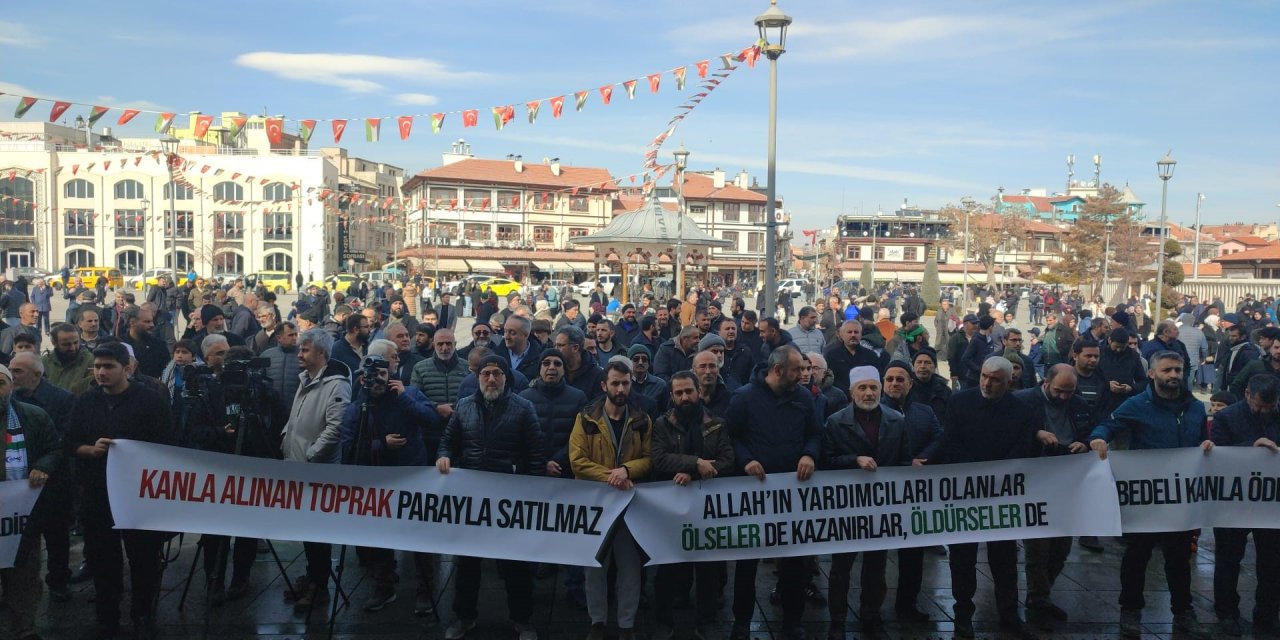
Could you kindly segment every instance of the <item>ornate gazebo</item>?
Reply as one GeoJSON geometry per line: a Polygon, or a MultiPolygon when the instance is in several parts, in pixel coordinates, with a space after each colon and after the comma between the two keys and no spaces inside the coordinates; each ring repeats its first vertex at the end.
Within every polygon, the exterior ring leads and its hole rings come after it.
{"type": "Polygon", "coordinates": [[[620,263],[623,289],[620,299],[625,302],[629,300],[628,281],[629,268],[646,268],[656,269],[665,264],[674,265],[673,282],[677,297],[683,298],[684,289],[683,274],[685,266],[707,267],[711,247],[730,247],[730,241],[714,238],[706,233],[692,220],[678,212],[664,210],[655,193],[646,198],[641,209],[615,216],[608,226],[593,234],[569,239],[570,244],[593,246],[596,265],[620,263]]]}

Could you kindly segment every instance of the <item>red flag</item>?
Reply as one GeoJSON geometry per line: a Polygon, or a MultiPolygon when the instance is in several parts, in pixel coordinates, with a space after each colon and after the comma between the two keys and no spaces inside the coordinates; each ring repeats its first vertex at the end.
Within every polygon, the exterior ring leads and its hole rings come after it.
{"type": "Polygon", "coordinates": [[[708,60],[704,60],[696,63],[697,72],[699,78],[705,78],[707,74],[708,70],[709,62],[708,60]]]}
{"type": "Polygon", "coordinates": [[[606,105],[610,104],[611,97],[613,89],[613,85],[607,85],[599,88],[603,104],[606,105]]]}
{"type": "Polygon", "coordinates": [[[658,92],[661,78],[661,74],[652,74],[647,76],[649,83],[650,88],[652,93],[658,92]]]}
{"type": "Polygon", "coordinates": [[[50,123],[55,121],[71,106],[71,102],[59,101],[55,101],[50,113],[49,119],[50,123]]]}
{"type": "Polygon", "coordinates": [[[478,110],[473,109],[471,110],[464,110],[462,113],[463,124],[464,128],[477,126],[478,122],[478,110]]]}
{"type": "Polygon", "coordinates": [[[103,167],[104,171],[109,170],[110,166],[112,162],[111,160],[107,160],[106,162],[105,160],[103,167]]]}
{"type": "Polygon", "coordinates": [[[118,127],[126,124],[139,114],[141,112],[135,109],[125,109],[117,122],[118,127]]]}
{"type": "Polygon", "coordinates": [[[193,133],[194,137],[198,139],[203,139],[207,133],[212,123],[213,119],[213,115],[196,115],[196,121],[193,133]]]}
{"type": "Polygon", "coordinates": [[[332,120],[332,128],[335,144],[339,143],[347,125],[347,120],[332,120]]]}
{"type": "Polygon", "coordinates": [[[413,116],[402,116],[398,118],[398,126],[400,134],[402,140],[408,139],[410,135],[413,123],[413,116]]]}
{"type": "Polygon", "coordinates": [[[281,144],[283,139],[283,120],[280,118],[265,118],[265,126],[268,139],[271,144],[281,144]]]}
{"type": "Polygon", "coordinates": [[[562,95],[550,99],[549,101],[552,107],[553,118],[560,118],[562,113],[564,101],[564,96],[562,95]]]}

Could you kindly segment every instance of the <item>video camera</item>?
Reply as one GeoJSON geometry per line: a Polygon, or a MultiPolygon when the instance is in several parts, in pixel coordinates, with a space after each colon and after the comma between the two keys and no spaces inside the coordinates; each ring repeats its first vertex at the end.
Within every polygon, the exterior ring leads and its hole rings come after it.
{"type": "Polygon", "coordinates": [[[380,382],[385,383],[389,376],[390,368],[390,364],[388,360],[381,356],[377,355],[368,355],[363,359],[360,371],[362,386],[366,390],[370,389],[380,382]],[[384,377],[380,374],[383,372],[388,372],[388,376],[384,377]]]}

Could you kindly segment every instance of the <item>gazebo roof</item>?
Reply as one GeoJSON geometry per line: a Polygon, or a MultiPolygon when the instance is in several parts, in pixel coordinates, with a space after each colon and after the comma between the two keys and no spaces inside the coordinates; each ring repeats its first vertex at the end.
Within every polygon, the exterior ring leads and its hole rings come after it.
{"type": "Polygon", "coordinates": [[[616,215],[606,227],[593,234],[569,239],[570,244],[581,245],[601,245],[609,243],[621,243],[670,247],[679,241],[686,247],[727,247],[731,245],[730,241],[712,237],[705,232],[691,219],[676,212],[664,210],[656,197],[650,197],[641,208],[632,212],[616,215]]]}

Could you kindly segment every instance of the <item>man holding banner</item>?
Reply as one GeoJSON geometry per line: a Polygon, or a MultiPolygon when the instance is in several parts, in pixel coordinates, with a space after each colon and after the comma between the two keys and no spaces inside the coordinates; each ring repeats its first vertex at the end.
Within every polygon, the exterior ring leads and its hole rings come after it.
{"type": "MultiPolygon", "coordinates": [[[[1222,630],[1227,636],[1242,636],[1239,607],[1238,578],[1249,535],[1253,534],[1256,558],[1257,585],[1253,622],[1254,633],[1275,635],[1277,631],[1277,613],[1280,609],[1280,530],[1272,528],[1251,529],[1215,527],[1214,607],[1222,630]]],[[[1277,403],[1280,399],[1280,379],[1270,375],[1255,375],[1249,379],[1244,393],[1245,399],[1218,412],[1214,417],[1212,439],[1216,446],[1263,447],[1275,452],[1280,441],[1280,414],[1277,410],[1277,403]]]]}
{"type": "MultiPolygon", "coordinates": [[[[1206,435],[1206,412],[1203,403],[1194,397],[1183,381],[1183,357],[1176,352],[1162,351],[1153,354],[1148,373],[1151,383],[1143,392],[1124,401],[1112,414],[1111,418],[1096,427],[1091,434],[1090,446],[1103,460],[1107,456],[1108,442],[1121,433],[1131,432],[1130,449],[1166,449],[1198,446],[1207,453],[1215,445],[1206,435]]],[[[1146,603],[1144,592],[1147,566],[1154,548],[1160,547],[1165,558],[1164,568],[1170,592],[1175,632],[1187,633],[1196,637],[1208,637],[1201,628],[1191,603],[1190,566],[1192,531],[1125,534],[1126,546],[1121,566],[1121,635],[1128,638],[1138,638],[1142,631],[1142,611],[1146,603]]]]}
{"type": "MultiPolygon", "coordinates": [[[[733,394],[726,417],[734,442],[736,463],[744,473],[764,482],[768,473],[796,473],[798,480],[805,481],[812,477],[821,450],[822,434],[816,406],[810,394],[797,384],[806,366],[800,352],[793,346],[781,345],[771,352],[766,362],[767,369],[757,369],[752,381],[733,394]]],[[[804,607],[807,566],[805,557],[777,558],[778,586],[784,613],[784,632],[789,640],[803,640],[805,633],[800,623],[804,607]]],[[[758,559],[745,559],[736,562],[733,607],[734,620],[730,640],[744,640],[750,636],[749,627],[755,605],[755,588],[758,559]]]]}
{"type": "MultiPolygon", "coordinates": [[[[858,366],[849,373],[851,404],[828,418],[825,424],[822,456],[824,469],[858,469],[874,472],[879,466],[911,466],[912,452],[903,414],[881,403],[881,382],[878,370],[871,366],[858,366]]],[[[883,623],[880,611],[887,592],[885,573],[887,558],[887,550],[864,551],[861,578],[861,610],[862,630],[865,635],[880,631],[883,623]]],[[[854,552],[832,554],[829,581],[828,605],[831,619],[828,634],[829,640],[843,640],[848,609],[848,594],[851,568],[858,554],[854,552]]],[[[907,365],[896,361],[889,365],[885,376],[897,375],[908,376],[907,365]]]]}

